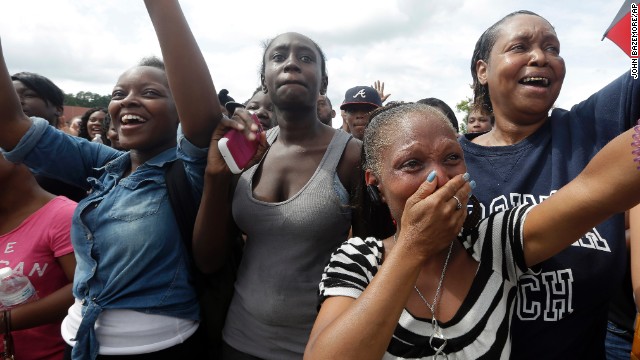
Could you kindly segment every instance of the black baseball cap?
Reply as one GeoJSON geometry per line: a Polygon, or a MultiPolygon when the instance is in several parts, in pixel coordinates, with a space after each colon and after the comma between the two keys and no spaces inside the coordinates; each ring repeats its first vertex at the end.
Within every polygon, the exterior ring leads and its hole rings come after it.
{"type": "Polygon", "coordinates": [[[346,91],[344,100],[340,107],[341,111],[345,109],[345,106],[359,104],[367,104],[377,108],[382,106],[382,102],[378,93],[375,89],[369,86],[356,86],[346,91]]]}

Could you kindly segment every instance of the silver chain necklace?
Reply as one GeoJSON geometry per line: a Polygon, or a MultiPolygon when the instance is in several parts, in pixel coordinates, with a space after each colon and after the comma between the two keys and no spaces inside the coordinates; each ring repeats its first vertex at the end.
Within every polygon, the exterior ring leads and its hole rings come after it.
{"type": "MultiPolygon", "coordinates": [[[[429,303],[417,287],[414,284],[414,288],[418,295],[425,304],[432,314],[432,321],[431,321],[433,332],[429,339],[429,346],[435,351],[434,358],[435,359],[441,358],[448,359],[447,355],[444,351],[447,341],[443,334],[436,317],[437,306],[440,299],[440,295],[449,260],[451,255],[454,241],[452,241],[449,247],[448,253],[446,258],[432,304],[429,303]],[[433,341],[434,337],[442,340],[442,344],[439,346],[434,346],[433,341]]],[[[397,244],[396,233],[393,237],[395,243],[397,244]]]]}

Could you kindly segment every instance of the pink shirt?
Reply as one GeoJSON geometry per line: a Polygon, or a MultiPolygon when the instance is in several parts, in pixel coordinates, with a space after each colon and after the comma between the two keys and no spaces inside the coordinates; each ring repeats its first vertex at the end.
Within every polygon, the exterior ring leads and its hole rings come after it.
{"type": "MultiPolygon", "coordinates": [[[[27,275],[34,286],[40,299],[45,297],[69,283],[67,278],[56,258],[73,252],[70,237],[71,219],[77,203],[63,197],[56,197],[23,221],[19,226],[8,233],[0,236],[0,267],[10,266],[15,271],[27,275]]],[[[13,332],[16,359],[25,360],[34,359],[61,359],[65,344],[60,333],[60,322],[13,332]]]]}

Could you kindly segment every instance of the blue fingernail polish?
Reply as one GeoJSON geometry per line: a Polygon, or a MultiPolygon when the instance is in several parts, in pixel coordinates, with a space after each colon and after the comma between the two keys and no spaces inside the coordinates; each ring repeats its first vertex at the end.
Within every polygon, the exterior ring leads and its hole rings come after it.
{"type": "Polygon", "coordinates": [[[475,180],[471,180],[469,184],[472,189],[475,189],[476,188],[476,184],[475,180]]]}
{"type": "Polygon", "coordinates": [[[436,171],[434,170],[432,170],[429,174],[427,178],[427,182],[431,182],[435,179],[436,175],[436,171]]]}
{"type": "Polygon", "coordinates": [[[463,178],[466,182],[467,181],[471,178],[470,177],[469,173],[465,173],[463,176],[463,178]]]}

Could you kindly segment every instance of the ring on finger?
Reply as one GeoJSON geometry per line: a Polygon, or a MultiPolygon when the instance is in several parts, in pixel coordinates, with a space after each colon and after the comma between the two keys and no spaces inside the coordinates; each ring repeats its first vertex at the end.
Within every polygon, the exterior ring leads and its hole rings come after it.
{"type": "Polygon", "coordinates": [[[456,206],[456,210],[460,210],[462,208],[462,204],[459,199],[459,198],[454,195],[453,198],[457,202],[456,206]]]}

